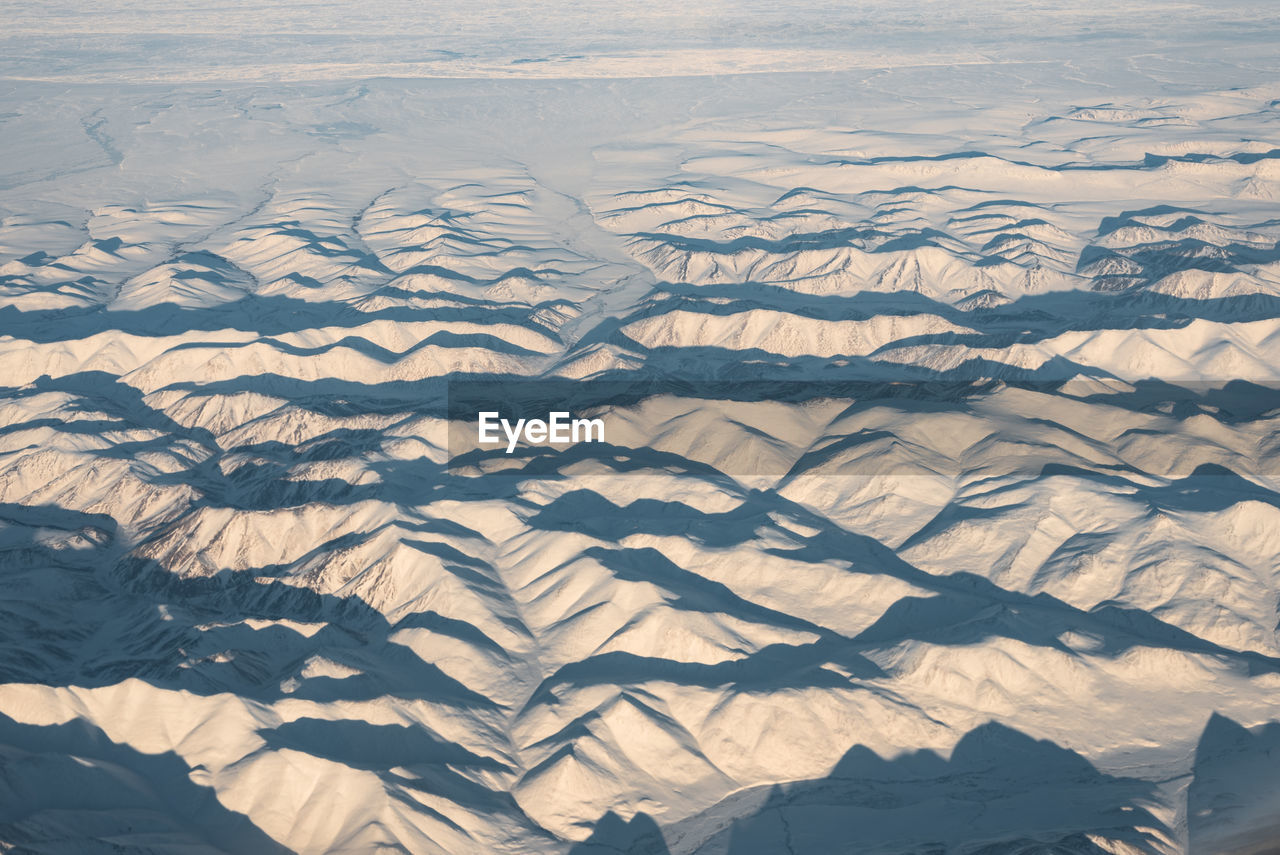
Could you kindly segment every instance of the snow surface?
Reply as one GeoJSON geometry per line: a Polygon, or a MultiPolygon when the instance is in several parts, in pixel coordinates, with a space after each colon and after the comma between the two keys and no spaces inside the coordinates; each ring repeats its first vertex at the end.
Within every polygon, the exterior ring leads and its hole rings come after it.
{"type": "Polygon", "coordinates": [[[204,3],[117,2],[0,4],[0,848],[9,852],[299,853],[1264,853],[1280,847],[1280,439],[1280,8],[1271,3],[835,3],[204,3]],[[506,457],[456,454],[447,398],[483,382],[576,395],[608,418],[609,443],[506,457]]]}

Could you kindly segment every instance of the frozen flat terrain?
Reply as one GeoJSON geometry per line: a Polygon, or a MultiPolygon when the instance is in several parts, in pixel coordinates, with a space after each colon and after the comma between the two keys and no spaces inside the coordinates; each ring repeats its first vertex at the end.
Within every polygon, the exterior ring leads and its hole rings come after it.
{"type": "Polygon", "coordinates": [[[0,3],[0,788],[0,851],[20,853],[669,853],[673,855],[1263,853],[1280,851],[1280,58],[1280,7],[1270,3],[956,4],[255,3],[214,0],[188,10],[161,3],[0,3]],[[608,443],[487,455],[458,448],[449,403],[467,395],[522,396],[592,408],[609,422],[608,443]]]}

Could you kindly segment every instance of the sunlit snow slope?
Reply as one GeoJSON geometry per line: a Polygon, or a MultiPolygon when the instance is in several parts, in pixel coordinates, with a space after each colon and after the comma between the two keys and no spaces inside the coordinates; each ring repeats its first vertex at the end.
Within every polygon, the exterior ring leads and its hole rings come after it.
{"type": "Polygon", "coordinates": [[[980,38],[985,7],[963,18],[869,4],[855,22],[816,4],[789,29],[762,6],[697,24],[726,54],[651,35],[666,18],[625,18],[582,49],[537,17],[499,53],[501,8],[477,30],[443,30],[438,58],[393,39],[393,17],[307,18],[291,36],[268,14],[225,3],[245,54],[214,55],[216,27],[156,18],[154,78],[137,52],[147,4],[115,4],[117,31],[59,7],[14,15],[0,113],[0,850],[27,853],[791,853],[1267,853],[1280,837],[1280,79],[1274,10],[1187,5],[1179,23],[1149,7],[1090,23],[1042,3],[980,38]],[[610,424],[608,443],[451,460],[447,397],[480,381],[581,390],[610,424]],[[921,31],[933,61],[886,60],[921,31]],[[279,64],[254,64],[253,38],[280,47],[279,64]],[[639,380],[649,396],[609,397],[639,380]],[[382,52],[334,65],[375,42],[382,52]],[[529,55],[567,68],[530,70],[529,55]]]}

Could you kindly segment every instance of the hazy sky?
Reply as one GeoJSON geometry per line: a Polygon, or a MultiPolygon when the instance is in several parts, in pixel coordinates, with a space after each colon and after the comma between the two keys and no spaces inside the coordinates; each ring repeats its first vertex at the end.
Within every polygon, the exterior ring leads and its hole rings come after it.
{"type": "Polygon", "coordinates": [[[671,2],[621,4],[606,0],[552,2],[383,0],[376,2],[275,3],[223,0],[177,5],[159,0],[119,0],[102,4],[0,2],[0,77],[57,79],[229,77],[458,76],[629,76],[900,66],[915,61],[938,63],[1137,56],[1177,48],[1203,61],[1214,61],[1227,43],[1234,63],[1251,62],[1268,73],[1280,65],[1271,46],[1280,35],[1280,3],[1236,2],[1129,3],[1033,2],[1017,4],[986,2],[839,2],[832,0],[780,3],[752,0],[703,3],[671,2]]]}

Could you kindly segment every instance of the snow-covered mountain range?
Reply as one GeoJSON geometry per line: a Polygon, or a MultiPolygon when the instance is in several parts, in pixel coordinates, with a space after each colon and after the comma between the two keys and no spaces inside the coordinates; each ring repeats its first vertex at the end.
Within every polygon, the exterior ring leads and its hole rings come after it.
{"type": "Polygon", "coordinates": [[[202,18],[119,1],[101,21],[72,8],[9,8],[0,111],[0,851],[28,853],[886,853],[1265,853],[1280,847],[1280,77],[1275,10],[1245,3],[1081,12],[1041,3],[1006,21],[984,5],[835,6],[693,10],[657,5],[605,20],[600,9],[483,4],[468,12],[387,3],[287,13],[226,1],[202,18]],[[583,406],[608,422],[608,442],[483,455],[451,444],[465,396],[583,406]]]}

